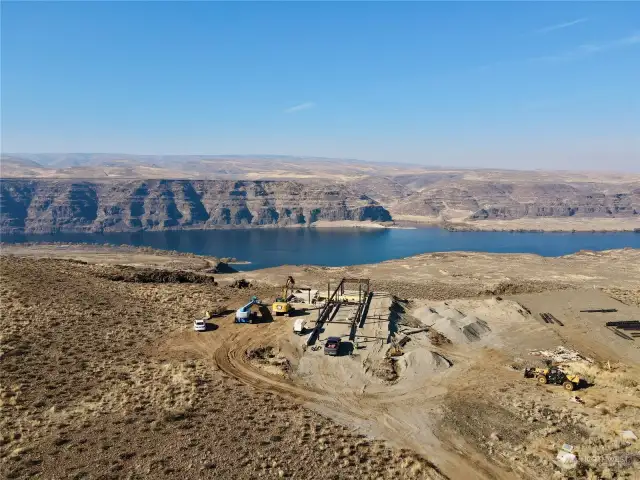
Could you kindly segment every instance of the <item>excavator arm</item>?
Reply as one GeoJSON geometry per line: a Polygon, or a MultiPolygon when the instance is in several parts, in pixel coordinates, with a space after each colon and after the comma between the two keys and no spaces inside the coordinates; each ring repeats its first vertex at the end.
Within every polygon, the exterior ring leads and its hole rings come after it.
{"type": "Polygon", "coordinates": [[[284,286],[283,285],[282,297],[283,301],[287,301],[288,297],[287,292],[288,294],[289,289],[293,290],[293,286],[295,285],[295,281],[293,277],[292,276],[288,276],[287,280],[284,286]]]}
{"type": "Polygon", "coordinates": [[[261,303],[259,299],[258,298],[254,296],[249,303],[248,303],[240,309],[241,311],[245,312],[249,311],[252,306],[256,304],[260,304],[261,303]]]}
{"type": "Polygon", "coordinates": [[[288,302],[288,293],[290,289],[293,294],[293,285],[296,283],[292,276],[288,276],[287,280],[282,290],[282,297],[276,298],[273,304],[272,309],[275,315],[281,315],[286,314],[291,315],[293,308],[288,302]]]}

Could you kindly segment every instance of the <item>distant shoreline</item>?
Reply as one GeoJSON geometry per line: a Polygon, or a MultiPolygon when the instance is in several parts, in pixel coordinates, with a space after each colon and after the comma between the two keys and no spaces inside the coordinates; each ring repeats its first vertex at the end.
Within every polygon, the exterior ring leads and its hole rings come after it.
{"type": "Polygon", "coordinates": [[[466,232],[499,232],[542,233],[593,233],[640,232],[640,217],[611,218],[607,217],[584,218],[568,217],[527,217],[507,220],[499,219],[468,220],[463,218],[451,219],[444,219],[440,217],[406,216],[399,215],[400,220],[396,220],[396,223],[426,227],[436,227],[445,229],[449,231],[466,232]]]}
{"type": "MultiPolygon", "coordinates": [[[[212,272],[212,267],[240,265],[253,265],[255,262],[226,257],[219,257],[203,254],[141,246],[63,242],[38,242],[12,243],[0,242],[0,257],[15,256],[23,257],[28,256],[43,258],[78,261],[82,263],[130,265],[139,267],[148,266],[178,270],[187,269],[209,273],[239,273],[244,274],[248,272],[244,270],[232,272],[212,272]]],[[[392,258],[369,263],[358,263],[346,265],[346,267],[360,267],[368,265],[384,265],[428,258],[484,258],[488,256],[500,257],[545,258],[569,258],[577,255],[588,256],[610,254],[614,252],[640,252],[640,249],[632,247],[598,250],[583,249],[572,253],[550,256],[527,252],[497,252],[460,250],[444,251],[431,251],[413,254],[405,257],[392,258]]],[[[310,263],[297,264],[297,267],[345,268],[339,265],[327,266],[310,263]]],[[[286,263],[277,266],[261,267],[258,270],[295,265],[286,263]]]]}
{"type": "Polygon", "coordinates": [[[473,231],[480,232],[487,231],[545,233],[593,233],[640,232],[640,218],[626,218],[622,219],[606,218],[581,219],[569,218],[523,218],[511,220],[484,220],[448,223],[443,227],[450,231],[473,231]]]}
{"type": "Polygon", "coordinates": [[[156,229],[116,230],[93,230],[80,228],[49,231],[28,231],[3,229],[0,233],[0,244],[4,236],[28,236],[35,235],[50,236],[58,234],[138,234],[159,232],[202,231],[291,229],[358,229],[367,230],[437,228],[455,232],[499,232],[542,233],[591,233],[640,232],[640,218],[603,218],[543,217],[523,218],[508,220],[489,219],[485,220],[448,220],[437,217],[407,216],[399,216],[399,219],[389,222],[344,220],[334,221],[318,221],[311,224],[267,225],[219,225],[176,228],[172,227],[156,229]]]}
{"type": "Polygon", "coordinates": [[[193,226],[171,227],[155,229],[95,230],[79,228],[73,229],[63,229],[52,231],[44,231],[0,230],[0,236],[31,235],[81,234],[119,234],[124,233],[135,234],[139,233],[189,231],[205,231],[209,230],[218,231],[222,231],[286,229],[333,229],[351,229],[355,228],[368,230],[389,229],[412,229],[421,228],[421,225],[406,225],[393,222],[359,221],[341,220],[339,221],[319,221],[311,224],[267,225],[227,225],[193,226]]]}

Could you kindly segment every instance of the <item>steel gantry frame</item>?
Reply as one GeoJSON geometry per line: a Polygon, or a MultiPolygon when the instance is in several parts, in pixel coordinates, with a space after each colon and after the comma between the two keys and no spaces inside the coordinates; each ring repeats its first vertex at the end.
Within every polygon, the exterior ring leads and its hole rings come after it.
{"type": "Polygon", "coordinates": [[[327,300],[324,306],[320,312],[314,328],[307,340],[307,345],[313,345],[318,338],[320,331],[325,323],[329,318],[334,309],[340,303],[339,299],[339,295],[344,295],[345,285],[349,285],[358,284],[358,309],[351,323],[349,340],[354,340],[357,327],[360,322],[360,318],[364,312],[366,312],[365,306],[368,302],[370,298],[370,279],[350,278],[346,277],[341,280],[332,293],[330,282],[328,282],[327,296],[327,300]]]}

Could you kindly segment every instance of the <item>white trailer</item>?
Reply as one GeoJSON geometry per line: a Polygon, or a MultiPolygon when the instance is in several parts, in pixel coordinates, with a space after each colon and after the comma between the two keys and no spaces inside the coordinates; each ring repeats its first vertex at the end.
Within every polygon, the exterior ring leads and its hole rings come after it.
{"type": "Polygon", "coordinates": [[[294,322],[293,331],[298,335],[302,335],[305,333],[306,321],[304,318],[299,318],[294,322]]]}

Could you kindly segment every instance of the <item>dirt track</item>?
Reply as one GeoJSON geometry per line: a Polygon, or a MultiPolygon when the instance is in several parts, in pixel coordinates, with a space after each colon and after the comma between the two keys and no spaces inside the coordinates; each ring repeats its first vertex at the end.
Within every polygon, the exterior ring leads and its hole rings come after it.
{"type": "MultiPolygon", "coordinates": [[[[271,374],[247,359],[247,352],[265,345],[281,345],[289,333],[290,322],[284,322],[250,326],[231,324],[232,318],[222,320],[220,329],[230,329],[229,334],[196,335],[189,332],[169,340],[165,346],[161,347],[160,352],[185,352],[194,353],[213,360],[222,371],[246,384],[258,389],[274,393],[304,405],[347,425],[358,428],[362,431],[392,440],[397,445],[430,457],[438,456],[438,464],[446,464],[450,474],[455,473],[466,478],[477,478],[478,467],[495,476],[501,477],[500,471],[492,469],[486,461],[468,461],[463,463],[458,455],[449,454],[449,461],[444,457],[448,454],[433,437],[430,445],[424,445],[408,432],[419,432],[416,427],[388,411],[386,404],[393,403],[399,394],[409,398],[417,396],[421,401],[436,394],[419,394],[422,385],[412,386],[401,393],[392,391],[385,394],[383,390],[375,393],[362,395],[351,386],[343,384],[344,378],[337,379],[326,369],[317,381],[317,386],[305,382],[301,384],[284,377],[271,374]]],[[[429,478],[456,478],[439,475],[440,469],[432,465],[429,472],[429,478]]],[[[343,358],[330,360],[353,361],[343,358]]]]}

